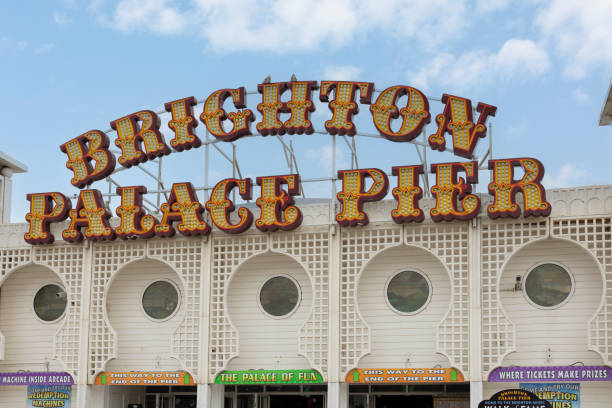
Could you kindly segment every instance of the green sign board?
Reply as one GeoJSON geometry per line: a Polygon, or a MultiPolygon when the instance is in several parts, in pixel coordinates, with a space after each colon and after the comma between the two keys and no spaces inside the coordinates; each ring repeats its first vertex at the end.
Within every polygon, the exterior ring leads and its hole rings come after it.
{"type": "Polygon", "coordinates": [[[215,380],[215,384],[224,384],[228,385],[237,384],[303,384],[323,383],[324,379],[318,371],[311,369],[303,369],[301,370],[255,370],[233,371],[224,371],[217,375],[215,380]]]}

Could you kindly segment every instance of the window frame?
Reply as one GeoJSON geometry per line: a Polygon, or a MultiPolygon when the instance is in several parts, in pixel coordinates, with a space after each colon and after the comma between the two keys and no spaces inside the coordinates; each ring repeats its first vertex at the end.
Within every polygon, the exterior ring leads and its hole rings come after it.
{"type": "Polygon", "coordinates": [[[159,323],[165,322],[171,319],[176,316],[179,312],[182,306],[182,294],[179,286],[173,281],[169,279],[165,278],[156,278],[158,279],[149,280],[142,290],[139,297],[140,301],[139,303],[142,313],[150,320],[154,322],[159,323]],[[164,318],[160,319],[150,316],[146,311],[143,302],[145,293],[148,288],[152,285],[158,282],[166,282],[170,284],[176,290],[178,298],[177,301],[177,305],[173,312],[168,316],[164,318]]]}
{"type": "Polygon", "coordinates": [[[555,261],[543,261],[538,263],[531,266],[523,276],[521,285],[522,287],[522,292],[524,297],[528,303],[537,308],[543,310],[551,310],[559,308],[567,304],[574,293],[575,289],[575,280],[573,274],[567,266],[559,262],[555,261]],[[569,292],[563,301],[556,305],[552,306],[546,306],[540,305],[531,299],[527,292],[527,287],[526,283],[529,276],[535,269],[541,266],[547,264],[551,264],[559,266],[561,268],[569,275],[570,279],[571,287],[569,292]]]}
{"type": "Polygon", "coordinates": [[[57,281],[47,281],[38,287],[38,288],[34,293],[31,300],[31,304],[32,312],[36,319],[40,322],[46,324],[54,324],[58,322],[63,319],[66,315],[68,309],[69,297],[68,292],[62,283],[57,281]],[[64,309],[61,315],[57,319],[49,321],[43,319],[36,313],[35,302],[36,297],[39,292],[45,287],[50,285],[59,286],[66,294],[66,300],[64,309]]]}
{"type": "Polygon", "coordinates": [[[416,268],[406,267],[399,270],[394,271],[387,279],[384,288],[383,296],[388,307],[394,312],[400,315],[405,316],[410,316],[418,314],[425,310],[431,301],[433,294],[433,286],[431,281],[427,274],[420,270],[416,268]],[[414,311],[410,312],[403,312],[395,308],[391,303],[388,297],[388,289],[389,285],[394,278],[404,272],[413,272],[418,274],[422,276],[425,280],[428,286],[429,292],[426,300],[421,307],[414,311]]]}
{"type": "Polygon", "coordinates": [[[279,320],[291,317],[298,309],[300,307],[302,299],[302,289],[298,281],[293,276],[286,274],[275,274],[267,277],[259,286],[257,291],[257,295],[256,302],[261,312],[268,317],[279,320]],[[297,289],[298,294],[298,298],[296,303],[292,310],[286,314],[281,316],[276,316],[271,314],[267,312],[261,302],[261,292],[266,283],[273,279],[278,277],[282,277],[287,278],[293,282],[297,289]]]}

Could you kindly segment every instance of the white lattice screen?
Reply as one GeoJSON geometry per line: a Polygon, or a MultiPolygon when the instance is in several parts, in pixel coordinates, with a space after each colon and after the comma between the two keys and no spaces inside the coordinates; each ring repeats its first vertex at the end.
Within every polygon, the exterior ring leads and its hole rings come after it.
{"type": "Polygon", "coordinates": [[[459,369],[467,376],[469,368],[469,281],[468,260],[469,256],[468,233],[468,223],[454,223],[452,224],[428,224],[416,226],[407,226],[405,236],[407,245],[421,246],[429,250],[441,259],[451,274],[453,296],[448,315],[437,327],[437,350],[447,356],[453,366],[459,369]]]}
{"type": "Polygon", "coordinates": [[[358,276],[360,271],[367,261],[382,250],[400,244],[402,240],[400,225],[386,228],[350,229],[341,229],[340,286],[340,320],[341,336],[340,361],[341,375],[356,367],[360,357],[370,351],[370,331],[367,325],[359,316],[355,302],[358,276]]]}
{"type": "Polygon", "coordinates": [[[595,218],[569,219],[552,220],[552,235],[556,237],[570,239],[580,243],[587,248],[603,267],[606,281],[605,292],[605,300],[601,309],[589,325],[589,346],[597,350],[604,356],[606,364],[610,364],[612,357],[612,348],[610,344],[612,337],[610,330],[612,326],[612,234],[611,230],[612,222],[609,217],[599,217],[595,218]]]}
{"type": "Polygon", "coordinates": [[[482,345],[483,353],[482,358],[484,375],[488,375],[489,371],[499,365],[503,356],[515,347],[515,327],[504,315],[497,295],[498,275],[503,264],[508,257],[521,246],[536,239],[545,237],[547,233],[548,221],[544,220],[528,222],[530,221],[505,222],[500,220],[491,221],[483,219],[481,231],[482,319],[482,345]]]}
{"type": "Polygon", "coordinates": [[[66,312],[63,324],[55,337],[55,357],[62,361],[69,372],[76,378],[80,368],[79,364],[80,330],[80,317],[82,293],[84,249],[81,245],[57,245],[53,246],[39,247],[34,248],[33,257],[34,262],[48,267],[57,272],[65,283],[68,295],[66,312]]]}
{"type": "Polygon", "coordinates": [[[328,322],[328,298],[329,242],[329,233],[326,227],[322,232],[301,233],[297,234],[286,233],[273,236],[272,243],[272,249],[292,256],[302,262],[313,282],[313,307],[308,319],[300,330],[299,349],[309,360],[311,365],[326,376],[327,370],[328,322]]]}
{"type": "Polygon", "coordinates": [[[146,252],[146,242],[135,241],[131,242],[98,243],[93,246],[92,284],[90,314],[90,323],[88,373],[89,382],[93,381],[96,373],[103,370],[107,361],[117,355],[116,347],[117,341],[115,332],[111,328],[105,318],[105,288],[112,275],[120,269],[122,265],[137,259],[143,258],[146,252]]]}
{"type": "MultiPolygon", "coordinates": [[[[7,274],[16,267],[29,263],[31,261],[32,253],[32,248],[20,248],[18,249],[0,249],[0,282],[3,282],[7,274]]],[[[4,336],[0,331],[0,358],[3,358],[4,352],[4,336]]]]}
{"type": "Polygon", "coordinates": [[[224,303],[225,289],[229,279],[235,268],[247,259],[255,254],[260,253],[268,249],[268,235],[232,236],[214,238],[212,244],[212,270],[210,294],[210,333],[209,356],[209,373],[212,378],[226,366],[230,359],[238,354],[238,335],[225,313],[224,303]]]}
{"type": "Polygon", "coordinates": [[[197,378],[199,360],[200,302],[202,243],[202,239],[176,239],[170,240],[158,240],[148,241],[148,257],[164,261],[171,265],[185,283],[183,300],[185,304],[185,315],[182,321],[173,334],[172,341],[172,352],[181,362],[184,368],[189,371],[197,378]]]}
{"type": "Polygon", "coordinates": [[[16,249],[4,249],[0,250],[0,278],[4,278],[5,275],[12,270],[17,267],[29,263],[31,260],[33,248],[18,248],[16,249]]]}

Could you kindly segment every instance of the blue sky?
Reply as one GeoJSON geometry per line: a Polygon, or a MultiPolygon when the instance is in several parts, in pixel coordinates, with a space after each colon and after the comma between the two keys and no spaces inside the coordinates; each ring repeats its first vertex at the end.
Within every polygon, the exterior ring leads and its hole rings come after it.
{"type": "MultiPolygon", "coordinates": [[[[201,100],[217,89],[244,86],[251,92],[269,74],[273,81],[288,81],[293,73],[301,80],[344,79],[374,82],[379,90],[397,84],[414,86],[434,99],[446,92],[499,107],[493,122],[494,158],[535,157],[545,163],[547,188],[611,183],[612,127],[598,127],[598,118],[612,75],[612,2],[608,0],[429,0],[325,1],[184,0],[50,0],[34,2],[3,2],[0,8],[0,113],[3,125],[0,150],[26,164],[30,172],[14,176],[12,222],[21,222],[27,210],[26,193],[53,191],[74,194],[77,190],[70,185],[71,172],[65,168],[66,157],[58,146],[86,131],[110,129],[109,122],[142,109],[160,110],[165,102],[193,95],[201,100]]],[[[243,174],[252,177],[288,173],[279,142],[271,138],[256,137],[235,142],[243,174]]],[[[418,163],[413,146],[357,137],[360,167],[378,167],[390,172],[392,166],[418,163]]],[[[292,139],[303,178],[330,175],[331,137],[326,135],[294,135],[292,139]]],[[[164,161],[164,182],[190,181],[198,187],[204,184],[204,148],[169,155],[164,161]]],[[[210,183],[231,176],[231,168],[216,156],[210,161],[210,183]]],[[[115,176],[123,185],[151,184],[137,169],[130,169],[115,176]]],[[[368,107],[363,105],[356,119],[360,131],[373,132],[368,107]]],[[[326,105],[319,102],[312,121],[317,130],[330,115],[326,105]]],[[[463,161],[457,156],[428,150],[428,162],[463,161]]],[[[307,196],[329,196],[329,186],[308,185],[307,196]]],[[[351,167],[346,148],[339,149],[338,168],[351,167]]],[[[254,112],[260,95],[248,95],[247,103],[254,112]]],[[[478,190],[485,192],[489,174],[482,172],[478,190]]],[[[442,111],[442,104],[430,101],[432,117],[442,111]]],[[[96,182],[92,187],[106,190],[105,182],[96,182]]],[[[427,133],[434,132],[432,120],[427,133]]],[[[194,111],[201,114],[201,104],[194,111]]]]}

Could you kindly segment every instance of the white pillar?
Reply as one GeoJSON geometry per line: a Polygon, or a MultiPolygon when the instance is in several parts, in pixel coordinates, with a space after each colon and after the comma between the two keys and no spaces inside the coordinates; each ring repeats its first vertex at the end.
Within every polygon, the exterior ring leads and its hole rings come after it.
{"type": "Polygon", "coordinates": [[[470,384],[470,407],[476,408],[480,402],[484,399],[483,396],[483,382],[481,381],[471,381],[470,384]]]}
{"type": "Polygon", "coordinates": [[[0,200],[2,200],[0,203],[0,224],[6,224],[10,223],[11,202],[12,196],[12,177],[13,172],[9,167],[5,167],[1,169],[0,180],[0,189],[0,200]]]}
{"type": "Polygon", "coordinates": [[[197,384],[197,407],[200,408],[206,408],[207,404],[205,403],[208,401],[209,397],[209,388],[207,384],[197,384]]]}
{"type": "Polygon", "coordinates": [[[197,389],[197,408],[224,408],[224,385],[210,384],[198,384],[197,389]]]}
{"type": "Polygon", "coordinates": [[[480,251],[481,239],[481,219],[477,218],[472,220],[468,234],[469,246],[469,255],[468,262],[470,298],[469,327],[469,372],[471,407],[477,407],[482,398],[483,392],[483,385],[482,332],[481,278],[481,255],[480,251]]]}
{"type": "MultiPolygon", "coordinates": [[[[340,243],[341,231],[339,227],[335,225],[330,225],[329,266],[328,278],[329,292],[328,306],[329,304],[328,349],[328,364],[327,381],[329,385],[343,381],[341,377],[340,344],[341,344],[340,323],[341,308],[340,303],[341,290],[340,275],[340,243]]],[[[333,217],[335,205],[332,203],[330,206],[330,219],[333,217]]]]}
{"type": "Polygon", "coordinates": [[[327,408],[348,408],[348,397],[349,399],[348,384],[346,383],[340,383],[337,382],[333,383],[328,383],[327,402],[327,408]]]}
{"type": "Polygon", "coordinates": [[[76,401],[71,401],[71,407],[78,408],[92,408],[93,404],[92,405],[91,392],[91,385],[81,384],[73,385],[73,389],[76,388],[76,401]]]}

